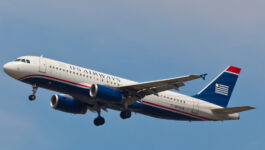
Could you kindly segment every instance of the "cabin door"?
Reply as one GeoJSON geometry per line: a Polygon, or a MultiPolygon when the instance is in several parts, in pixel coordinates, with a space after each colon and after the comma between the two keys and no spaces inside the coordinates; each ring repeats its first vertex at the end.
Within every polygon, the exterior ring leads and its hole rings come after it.
{"type": "Polygon", "coordinates": [[[47,67],[45,58],[41,57],[40,56],[39,63],[39,72],[43,73],[47,73],[46,72],[47,67]]]}

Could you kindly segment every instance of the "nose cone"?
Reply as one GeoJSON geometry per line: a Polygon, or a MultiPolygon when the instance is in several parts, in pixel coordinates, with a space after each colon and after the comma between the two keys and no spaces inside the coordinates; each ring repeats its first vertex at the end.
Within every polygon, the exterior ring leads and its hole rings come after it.
{"type": "Polygon", "coordinates": [[[12,69],[11,65],[9,64],[11,63],[6,63],[3,67],[3,69],[8,75],[9,73],[12,69]]]}
{"type": "Polygon", "coordinates": [[[7,63],[3,66],[3,69],[6,73],[7,74],[12,77],[15,78],[16,78],[17,70],[16,68],[18,68],[11,62],[7,63]]]}

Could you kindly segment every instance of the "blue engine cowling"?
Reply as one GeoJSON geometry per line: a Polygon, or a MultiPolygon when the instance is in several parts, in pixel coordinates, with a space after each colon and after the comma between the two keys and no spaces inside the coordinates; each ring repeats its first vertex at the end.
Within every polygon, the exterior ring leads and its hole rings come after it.
{"type": "Polygon", "coordinates": [[[121,92],[117,90],[110,87],[105,86],[103,85],[97,84],[93,84],[91,87],[90,92],[90,96],[93,98],[98,98],[114,102],[118,103],[122,101],[123,96],[121,92]]]}
{"type": "Polygon", "coordinates": [[[50,102],[50,106],[55,109],[58,110],[69,113],[78,114],[85,114],[87,111],[87,105],[79,101],[77,101],[69,97],[60,95],[53,95],[50,102]]]}

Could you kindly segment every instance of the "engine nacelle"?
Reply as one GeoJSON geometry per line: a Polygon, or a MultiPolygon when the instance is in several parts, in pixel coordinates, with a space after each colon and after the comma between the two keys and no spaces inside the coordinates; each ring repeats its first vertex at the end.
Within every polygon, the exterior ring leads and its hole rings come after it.
{"type": "Polygon", "coordinates": [[[53,108],[57,110],[58,110],[69,113],[78,114],[85,114],[87,111],[87,105],[79,101],[77,101],[69,97],[60,95],[54,95],[51,97],[50,106],[53,108]]]}
{"type": "Polygon", "coordinates": [[[117,90],[110,87],[105,86],[103,85],[97,84],[93,84],[91,87],[90,92],[90,96],[93,98],[98,98],[111,101],[117,103],[122,101],[123,96],[121,92],[117,90]]]}

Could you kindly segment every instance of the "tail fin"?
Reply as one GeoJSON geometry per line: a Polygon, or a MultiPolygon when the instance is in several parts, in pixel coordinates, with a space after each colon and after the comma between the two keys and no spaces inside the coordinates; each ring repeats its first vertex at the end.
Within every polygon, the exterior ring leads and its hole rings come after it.
{"type": "Polygon", "coordinates": [[[227,68],[211,82],[202,90],[196,95],[192,97],[194,97],[211,103],[224,107],[227,107],[229,101],[233,91],[234,87],[236,83],[241,70],[242,69],[237,67],[231,66],[230,66],[227,68]]]}

